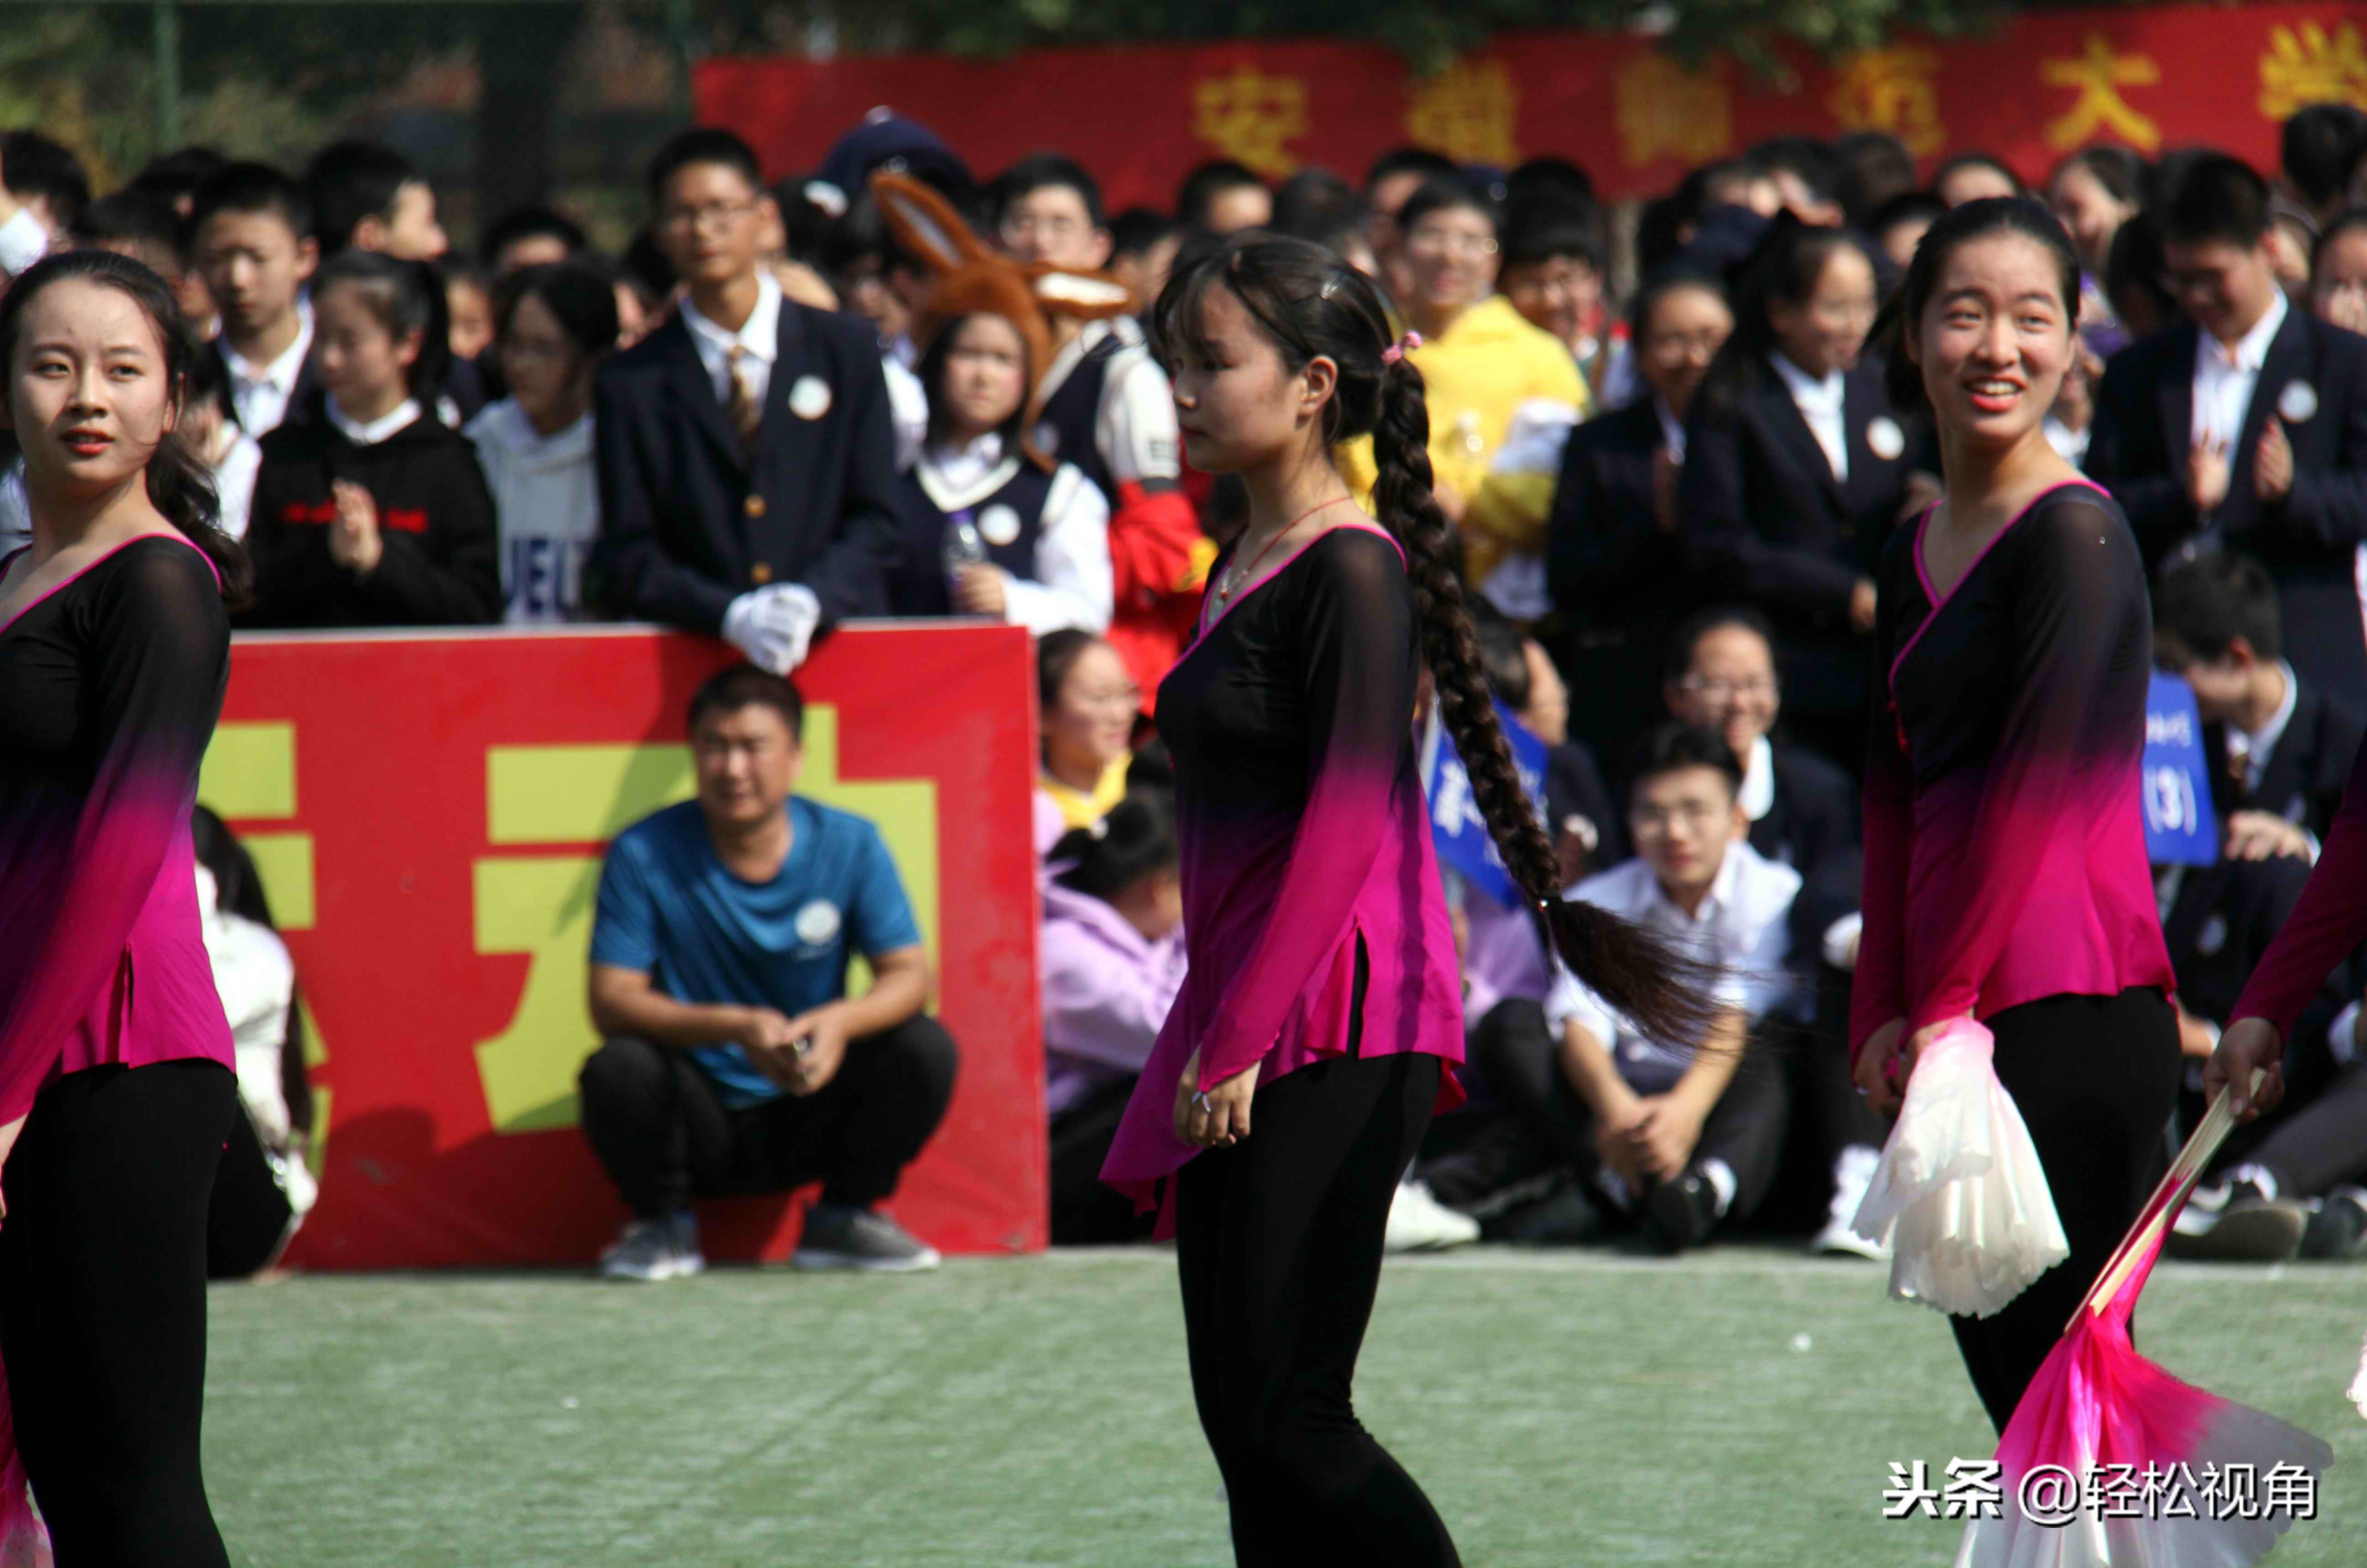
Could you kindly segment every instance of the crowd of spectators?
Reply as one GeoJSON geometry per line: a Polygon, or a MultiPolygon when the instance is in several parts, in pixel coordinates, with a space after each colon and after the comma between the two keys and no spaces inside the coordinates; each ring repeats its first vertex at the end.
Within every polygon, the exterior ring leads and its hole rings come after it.
{"type": "MultiPolygon", "coordinates": [[[[798,815],[796,670],[835,625],[865,616],[985,615],[1037,637],[1043,750],[1036,806],[1057,1241],[1139,1234],[1091,1175],[1181,975],[1175,850],[1155,720],[1158,681],[1187,646],[1207,567],[1241,520],[1240,495],[1182,465],[1169,387],[1138,323],[1179,255],[1229,231],[1265,227],[1324,245],[1384,285],[1427,384],[1434,492],[1460,535],[1497,699],[1547,758],[1536,791],[1574,894],[1670,931],[1731,975],[1716,1039],[1648,1039],[1549,966],[1527,919],[1453,875],[1473,1043],[1469,1105],[1439,1122],[1391,1220],[1399,1245],[1638,1235],[1667,1250],[1742,1225],[1795,1229],[1821,1251],[1877,1255],[1847,1227],[1885,1132],[1849,1087],[1840,1035],[1857,946],[1858,807],[1879,552],[1940,497],[1931,433],[1889,400],[1868,332],[1925,227],[1963,201],[2028,197],[2053,209],[2084,262],[2079,356],[2046,431],[2128,513],[2154,577],[2157,664],[2194,689],[2224,851],[2216,865],[2159,868],[2193,1087],[2250,963],[2282,922],[2328,826],[2367,705],[2367,112],[2333,103],[2294,114],[2272,173],[2208,149],[2076,151],[2034,191],[1999,160],[1968,151],[1925,175],[1891,137],[1782,138],[1703,168],[1618,224],[1582,168],[1552,157],[1496,170],[1399,148],[1353,179],[1312,168],[1274,186],[1235,163],[1195,169],[1169,210],[1109,211],[1087,166],[1048,152],[985,178],[918,122],[877,110],[808,170],[771,181],[730,131],[683,131],[649,165],[647,223],[620,259],[599,254],[566,214],[522,208],[455,254],[428,181],[391,149],[341,141],[296,172],[188,149],[96,200],[71,152],[30,131],[0,141],[0,270],[66,245],[118,249],[159,271],[211,343],[185,410],[257,571],[255,629],[647,619],[727,639],[754,666],[693,713],[706,827],[685,807],[619,839],[604,887],[594,1010],[608,1043],[586,1071],[586,1130],[634,1213],[617,1271],[662,1278],[696,1265],[681,1212],[693,1192],[823,1177],[844,1255],[901,1268],[927,1249],[862,1227],[935,1118],[863,1101],[882,1082],[943,1108],[954,1055],[896,971],[910,926],[858,824],[798,815]],[[736,853],[793,887],[700,937],[664,913],[736,853]],[[814,976],[852,952],[888,964],[871,998],[741,984],[731,953],[782,949],[814,976]],[[854,1041],[880,1063],[825,1097],[804,1056],[854,1041]],[[778,861],[742,841],[750,800],[795,827],[778,861]],[[854,1104],[808,1161],[820,1102],[854,1104]],[[798,860],[807,834],[847,860],[834,871],[798,860]]],[[[2221,1257],[2358,1256],[2367,1246],[2359,1024],[2367,965],[2350,966],[2293,1043],[2285,1108],[2241,1133],[2181,1224],[2180,1248],[2221,1257]]],[[[250,1092],[264,1161],[301,1167],[303,1100],[250,1092]]],[[[237,909],[223,879],[224,971],[268,972],[267,910],[237,909]]],[[[257,1040],[289,1035],[291,974],[257,1010],[257,1040]]],[[[0,484],[0,532],[26,526],[14,479],[0,484]]],[[[1369,451],[1336,454],[1352,485],[1371,482],[1369,451]]]]}

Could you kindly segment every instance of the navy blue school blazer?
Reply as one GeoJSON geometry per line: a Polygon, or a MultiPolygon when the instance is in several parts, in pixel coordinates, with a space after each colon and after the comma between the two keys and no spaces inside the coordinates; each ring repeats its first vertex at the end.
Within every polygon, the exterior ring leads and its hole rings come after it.
{"type": "Polygon", "coordinates": [[[819,599],[823,627],[847,618],[888,614],[887,579],[899,547],[893,428],[876,336],[866,322],[782,300],[778,343],[753,457],[743,452],[680,314],[601,367],[595,383],[595,444],[602,525],[587,568],[587,596],[609,614],[718,635],[728,604],[741,593],[773,583],[803,583],[819,599]]]}

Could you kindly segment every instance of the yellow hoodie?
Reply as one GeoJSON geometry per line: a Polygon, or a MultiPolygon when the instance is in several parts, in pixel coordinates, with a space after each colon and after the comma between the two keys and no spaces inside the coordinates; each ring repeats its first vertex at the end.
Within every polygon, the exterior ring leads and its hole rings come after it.
{"type": "MultiPolygon", "coordinates": [[[[1467,310],[1442,333],[1410,352],[1425,380],[1431,428],[1429,448],[1435,479],[1462,496],[1468,581],[1484,583],[1510,554],[1538,555],[1557,470],[1561,434],[1586,412],[1591,398],[1568,347],[1522,318],[1508,298],[1500,294],[1467,310]]],[[[1337,459],[1352,488],[1367,502],[1376,474],[1369,438],[1360,438],[1339,448],[1337,459]]]]}

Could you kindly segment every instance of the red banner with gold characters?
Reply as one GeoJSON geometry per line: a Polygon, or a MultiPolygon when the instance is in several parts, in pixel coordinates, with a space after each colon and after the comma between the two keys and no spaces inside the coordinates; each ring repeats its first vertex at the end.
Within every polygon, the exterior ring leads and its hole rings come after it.
{"type": "MultiPolygon", "coordinates": [[[[290,1255],[300,1266],[344,1269],[586,1263],[615,1234],[624,1213],[576,1127],[575,1074],[596,1044],[584,1000],[593,905],[605,842],[622,827],[693,792],[685,707],[698,682],[736,657],[720,643],[648,628],[238,638],[224,716],[202,773],[200,798],[228,820],[255,856],[295,958],[311,1034],[321,1199],[290,1255]]],[[[1046,1245],[1048,1190],[1030,807],[1035,768],[1032,645],[1019,627],[849,627],[825,639],[797,680],[808,704],[801,793],[871,818],[894,856],[935,965],[938,1015],[960,1044],[961,1070],[946,1122],[906,1178],[894,1206],[912,1231],[948,1252],[1020,1252],[1046,1245]]],[[[713,1258],[782,1258],[795,1240],[797,1206],[769,1198],[704,1205],[703,1243],[713,1258]]]]}
{"type": "Polygon", "coordinates": [[[695,89],[701,119],[747,135],[773,176],[814,168],[832,141],[876,106],[886,105],[929,124],[985,175],[1037,149],[1065,150],[1095,171],[1113,209],[1138,203],[1168,208],[1186,170],[1209,158],[1234,158],[1273,179],[1318,164],[1357,177],[1380,151],[1412,142],[1464,161],[1507,166],[1546,153],[1580,163],[1608,197],[1648,197],[1667,191],[1690,169],[1778,134],[1890,130],[1927,162],[1976,148],[2001,156],[2029,180],[2041,180],[2063,154],[2095,141],[2121,143],[2148,154],[2195,142],[2218,145],[2272,170],[2280,122],[2302,105],[2339,99],[2367,107],[2367,13],[2355,4],[2078,9],[2022,14],[1983,36],[1944,40],[1910,38],[1834,60],[1794,51],[1796,87],[1778,92],[1728,57],[1689,71],[1644,36],[1559,30],[1508,32],[1442,73],[1419,76],[1385,47],[1295,40],[1046,50],[988,62],[933,54],[833,59],[718,58],[698,66],[695,89]]]}

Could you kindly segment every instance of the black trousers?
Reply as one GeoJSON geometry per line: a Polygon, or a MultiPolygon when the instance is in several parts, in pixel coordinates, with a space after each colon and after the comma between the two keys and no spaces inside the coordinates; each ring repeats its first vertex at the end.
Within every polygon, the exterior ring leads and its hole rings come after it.
{"type": "Polygon", "coordinates": [[[191,1059],[130,1068],[109,1066],[64,1075],[40,1092],[5,1168],[6,1220],[0,1224],[0,1342],[17,1445],[53,1541],[57,1568],[227,1568],[228,1559],[210,1512],[199,1464],[206,1359],[206,1265],[209,1198],[222,1142],[238,1112],[234,1075],[216,1062],[191,1059]]]}
{"type": "Polygon", "coordinates": [[[1426,1567],[1460,1562],[1445,1527],[1417,1483],[1358,1423],[1351,1403],[1353,1369],[1377,1291],[1387,1216],[1399,1179],[1419,1145],[1438,1090],[1440,1062],[1425,1055],[1331,1058],[1258,1087],[1250,1137],[1230,1148],[1203,1151],[1180,1169],[1176,1200],[1179,1270],[1195,1405],[1226,1483],[1236,1561],[1245,1568],[1302,1568],[1310,1563],[1350,1561],[1426,1567]]]}
{"type": "MultiPolygon", "coordinates": [[[[1516,998],[1499,1004],[1483,1020],[1472,1037],[1472,1049],[1488,1080],[1525,1127],[1583,1179],[1591,1179],[1602,1162],[1593,1114],[1564,1073],[1541,1003],[1516,998]]],[[[1788,1095],[1783,1071],[1762,1053],[1747,1055],[1705,1122],[1692,1160],[1721,1159],[1736,1177],[1736,1191],[1724,1220],[1730,1224],[1746,1221],[1765,1199],[1777,1174],[1785,1127],[1788,1095]]]]}
{"type": "Polygon", "coordinates": [[[1995,1036],[1995,1068],[2028,1127],[2070,1248],[2068,1258],[2044,1273],[2002,1311],[1988,1318],[1950,1318],[1965,1362],[1993,1426],[2002,1433],[2023,1393],[2168,1167],[2164,1131],[2177,1099],[2181,1069],[2175,1012],[2158,989],[2135,987],[2114,997],[2061,995],[2007,1009],[1986,1021],[1995,1036]]]}
{"type": "Polygon", "coordinates": [[[2339,1069],[2317,1096],[2293,1112],[2273,1117],[2270,1128],[2242,1151],[2214,1162],[2219,1170],[2242,1162],[2263,1165],[2276,1175],[2281,1197],[2321,1197],[2338,1185],[2367,1182],[2367,1062],[2355,1062],[2339,1069]]]}
{"type": "Polygon", "coordinates": [[[1136,1083],[1131,1077],[1098,1089],[1052,1119],[1049,1129],[1050,1237],[1055,1246],[1106,1245],[1146,1239],[1151,1233],[1156,1216],[1138,1213],[1133,1201],[1101,1181],[1100,1173],[1136,1083]]]}
{"type": "Polygon", "coordinates": [[[945,1115],[957,1070],[954,1040],[934,1019],[919,1014],[900,1026],[848,1043],[841,1068],[825,1088],[807,1096],[785,1095],[748,1108],[727,1108],[687,1053],[629,1038],[610,1040],[588,1059],[580,1077],[581,1123],[594,1152],[636,1217],[668,1217],[697,1197],[785,1191],[820,1179],[823,1203],[867,1208],[887,1199],[945,1115]]]}
{"type": "Polygon", "coordinates": [[[208,1275],[216,1280],[244,1279],[254,1275],[274,1260],[289,1234],[294,1212],[266,1156],[251,1117],[243,1111],[233,1118],[215,1175],[208,1222],[208,1275]]]}

